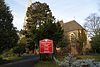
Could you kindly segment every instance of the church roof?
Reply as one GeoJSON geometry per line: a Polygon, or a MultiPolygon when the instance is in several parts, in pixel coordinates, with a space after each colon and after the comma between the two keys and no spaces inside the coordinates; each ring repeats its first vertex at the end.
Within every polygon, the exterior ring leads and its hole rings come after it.
{"type": "Polygon", "coordinates": [[[74,31],[75,30],[84,29],[81,25],[74,20],[70,21],[66,23],[63,23],[62,26],[65,32],[74,31]]]}

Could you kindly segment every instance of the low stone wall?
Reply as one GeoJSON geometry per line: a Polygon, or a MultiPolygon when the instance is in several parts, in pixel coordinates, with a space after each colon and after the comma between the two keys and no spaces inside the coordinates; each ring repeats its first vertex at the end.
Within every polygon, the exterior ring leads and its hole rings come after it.
{"type": "Polygon", "coordinates": [[[69,54],[70,55],[66,57],[65,56],[64,61],[60,61],[54,57],[53,57],[56,63],[61,67],[100,67],[100,62],[97,62],[92,59],[87,59],[77,60],[76,57],[73,56],[75,55],[69,54]]]}

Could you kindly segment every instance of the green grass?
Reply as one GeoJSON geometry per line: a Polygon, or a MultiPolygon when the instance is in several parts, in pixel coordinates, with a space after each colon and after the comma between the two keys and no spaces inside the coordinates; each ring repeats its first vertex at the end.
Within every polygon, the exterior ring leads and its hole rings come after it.
{"type": "Polygon", "coordinates": [[[83,55],[77,56],[83,59],[88,59],[86,58],[90,59],[94,59],[95,61],[99,61],[100,63],[100,54],[96,55],[83,55]]]}
{"type": "Polygon", "coordinates": [[[12,60],[21,59],[23,57],[12,56],[14,57],[9,57],[3,58],[6,60],[12,60]]]}
{"type": "Polygon", "coordinates": [[[40,61],[34,66],[37,67],[60,67],[53,61],[40,61]]]}
{"type": "MultiPolygon", "coordinates": [[[[87,59],[94,59],[95,61],[99,61],[100,63],[100,54],[95,54],[97,55],[94,54],[90,55],[78,55],[75,57],[80,58],[76,60],[87,59]]],[[[57,56],[56,58],[60,61],[64,61],[64,58],[67,56],[64,55],[62,56],[57,56]]]]}
{"type": "Polygon", "coordinates": [[[6,57],[0,56],[0,65],[8,63],[12,60],[17,60],[23,58],[21,57],[14,56],[12,57],[6,57]]]}

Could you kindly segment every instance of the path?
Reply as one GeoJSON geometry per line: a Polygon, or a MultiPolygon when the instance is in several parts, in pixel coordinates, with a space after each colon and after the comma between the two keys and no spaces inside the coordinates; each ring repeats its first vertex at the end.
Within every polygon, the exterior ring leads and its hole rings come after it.
{"type": "Polygon", "coordinates": [[[12,62],[4,65],[0,65],[0,67],[34,67],[34,65],[37,61],[38,63],[39,57],[40,56],[30,55],[26,55],[28,56],[24,56],[26,57],[20,60],[18,60],[10,61],[12,62]]]}

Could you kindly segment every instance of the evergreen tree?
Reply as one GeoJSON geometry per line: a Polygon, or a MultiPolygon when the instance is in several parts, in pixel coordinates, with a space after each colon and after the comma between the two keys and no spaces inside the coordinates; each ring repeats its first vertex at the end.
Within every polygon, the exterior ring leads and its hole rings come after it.
{"type": "MultiPolygon", "coordinates": [[[[60,43],[63,41],[63,35],[64,37],[63,32],[62,26],[61,28],[59,21],[58,23],[47,22],[49,23],[43,23],[38,29],[38,37],[37,35],[38,39],[38,43],[40,40],[47,39],[53,40],[54,54],[56,53],[56,47],[62,47],[60,43]]],[[[42,60],[47,60],[48,59],[49,60],[50,58],[49,54],[42,54],[41,57],[42,55],[42,60]],[[47,57],[47,58],[46,59],[46,57],[47,57]]]]}
{"type": "Polygon", "coordinates": [[[26,26],[25,26],[27,30],[21,30],[21,32],[19,32],[25,36],[26,37],[21,38],[20,43],[23,43],[27,49],[28,47],[29,50],[33,50],[34,52],[35,44],[37,44],[37,31],[36,26],[32,23],[27,23],[26,26]]]}
{"type": "Polygon", "coordinates": [[[31,46],[33,46],[33,50],[34,50],[35,44],[39,44],[39,38],[41,37],[38,37],[38,30],[39,26],[43,24],[44,23],[53,22],[54,20],[54,16],[52,16],[52,13],[49,7],[46,3],[34,2],[36,3],[33,3],[27,10],[27,14],[26,12],[27,17],[27,21],[26,19],[27,23],[25,27],[25,30],[22,30],[21,32],[24,36],[25,34],[26,42],[27,40],[26,44],[28,47],[31,46]]]}
{"type": "Polygon", "coordinates": [[[100,33],[98,34],[93,37],[92,37],[91,41],[92,39],[91,43],[92,45],[92,49],[94,53],[100,53],[100,33]]]}
{"type": "Polygon", "coordinates": [[[28,9],[26,14],[28,18],[27,21],[28,22],[34,23],[36,25],[41,25],[42,23],[46,23],[50,21],[54,21],[54,16],[52,16],[52,13],[49,7],[50,6],[45,3],[36,2],[32,4],[28,9]]]}
{"type": "Polygon", "coordinates": [[[63,32],[62,26],[61,28],[59,21],[58,23],[54,23],[50,22],[49,23],[45,23],[39,27],[38,31],[40,32],[38,34],[39,40],[46,39],[46,38],[49,39],[53,40],[54,45],[59,47],[59,45],[56,45],[61,41],[62,41],[64,35],[63,34],[64,30],[63,32]]]}
{"type": "MultiPolygon", "coordinates": [[[[27,23],[25,27],[25,30],[22,30],[23,35],[25,35],[25,37],[27,40],[26,45],[29,46],[28,48],[30,49],[31,51],[33,48],[33,51],[36,46],[38,47],[39,47],[39,41],[44,39],[48,39],[53,40],[54,46],[54,52],[56,49],[56,47],[62,46],[58,44],[60,43],[58,42],[61,42],[63,38],[63,30],[60,24],[61,23],[56,23],[54,22],[55,20],[54,16],[52,16],[52,13],[49,7],[46,3],[44,3],[36,2],[32,4],[28,9],[26,15],[27,13],[27,23]],[[31,50],[29,47],[33,47],[32,48],[31,50]],[[38,45],[35,46],[35,44],[36,44],[38,45]]],[[[48,57],[50,57],[49,54],[44,54],[41,56],[43,60],[51,59],[48,57]]]]}
{"type": "Polygon", "coordinates": [[[4,0],[0,0],[0,53],[1,53],[5,50],[9,49],[16,45],[18,40],[18,37],[16,29],[13,25],[12,23],[13,19],[13,17],[10,10],[9,11],[9,7],[5,4],[4,0]]]}

